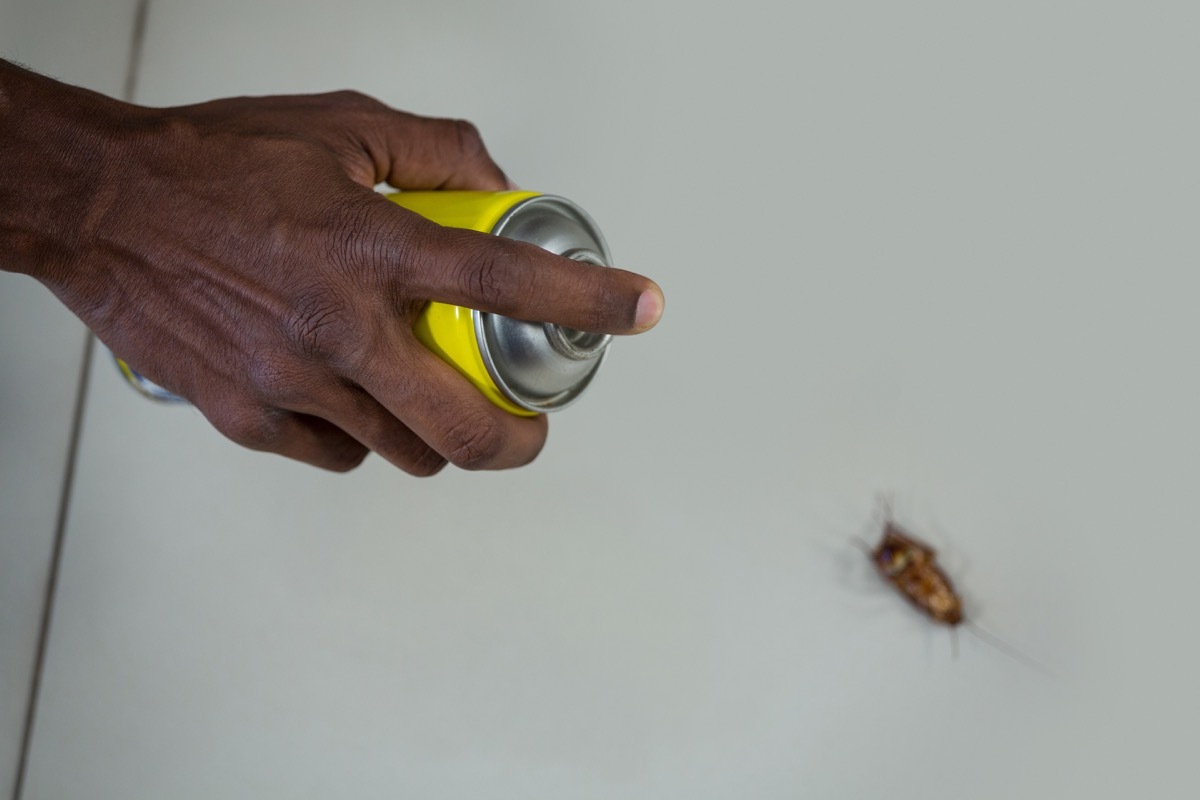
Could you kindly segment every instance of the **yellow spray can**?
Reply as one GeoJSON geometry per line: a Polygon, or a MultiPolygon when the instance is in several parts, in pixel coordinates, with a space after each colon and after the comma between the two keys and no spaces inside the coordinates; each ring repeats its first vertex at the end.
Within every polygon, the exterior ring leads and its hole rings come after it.
{"type": "MultiPolygon", "coordinates": [[[[490,401],[512,413],[530,416],[559,409],[573,402],[587,386],[602,363],[611,339],[609,335],[585,333],[549,323],[530,322],[431,301],[422,312],[415,326],[416,337],[473,383],[490,401]]],[[[491,192],[449,191],[420,191],[391,194],[387,198],[444,226],[464,228],[527,242],[568,258],[608,267],[611,261],[605,241],[592,219],[577,206],[564,198],[525,191],[491,192]]]]}
{"type": "MultiPolygon", "coordinates": [[[[579,397],[603,362],[611,339],[610,335],[581,332],[550,323],[529,322],[439,302],[429,302],[418,317],[414,331],[419,340],[445,361],[452,365],[494,404],[516,415],[531,416],[561,409],[579,397]]],[[[471,191],[407,191],[387,195],[388,199],[441,225],[478,231],[534,244],[555,254],[604,267],[612,264],[608,248],[597,226],[583,210],[565,198],[526,191],[485,192],[471,191]]],[[[144,396],[164,402],[183,402],[180,398],[145,378],[119,359],[115,359],[123,375],[144,396]]]]}

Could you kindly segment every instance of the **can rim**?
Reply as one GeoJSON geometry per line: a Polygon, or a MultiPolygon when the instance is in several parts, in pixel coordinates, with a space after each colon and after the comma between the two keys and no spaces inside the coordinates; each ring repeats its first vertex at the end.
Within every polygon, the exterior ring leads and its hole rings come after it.
{"type": "MultiPolygon", "coordinates": [[[[486,323],[491,314],[472,308],[472,321],[482,360],[490,377],[505,398],[522,409],[537,413],[545,413],[566,408],[578,400],[608,356],[611,335],[607,335],[601,352],[595,357],[595,365],[585,378],[559,393],[535,401],[530,399],[515,389],[506,381],[495,363],[487,338],[486,323]]],[[[600,252],[595,252],[587,248],[576,248],[558,255],[575,260],[607,267],[611,266],[611,258],[606,241],[592,217],[574,202],[558,195],[540,194],[519,201],[501,215],[490,231],[492,235],[503,236],[503,230],[513,217],[529,205],[551,204],[568,212],[579,220],[600,252]]]]}

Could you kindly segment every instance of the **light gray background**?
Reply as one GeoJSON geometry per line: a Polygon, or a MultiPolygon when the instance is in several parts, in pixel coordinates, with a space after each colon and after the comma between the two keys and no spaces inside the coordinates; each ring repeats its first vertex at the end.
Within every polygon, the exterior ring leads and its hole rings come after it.
{"type": "MultiPolygon", "coordinates": [[[[651,3],[152,0],[138,100],[163,105],[228,95],[358,88],[406,110],[471,118],[518,183],[575,198],[602,224],[620,264],[658,279],[669,301],[659,329],[617,344],[603,375],[578,406],[553,418],[550,444],[534,466],[510,473],[408,478],[376,459],[345,477],[233,447],[190,409],[156,407],[133,394],[103,357],[95,363],[25,797],[682,798],[1124,796],[1152,785],[1157,797],[1192,797],[1198,787],[1187,752],[1198,707],[1194,626],[1200,383],[1195,366],[1197,278],[1197,15],[1187,3],[651,3]],[[1049,679],[963,631],[957,645],[875,582],[852,537],[870,537],[877,493],[894,492],[899,516],[939,546],[979,623],[1054,671],[1049,679]]],[[[113,24],[78,26],[88,3],[7,1],[4,14],[39,16],[6,55],[37,46],[42,70],[115,92],[124,57],[103,62],[108,84],[69,72],[82,54],[126,50],[133,4],[109,3],[113,24]]],[[[75,373],[64,356],[42,410],[4,402],[4,497],[28,498],[57,475],[24,470],[10,428],[28,437],[68,411],[75,373]]],[[[3,279],[4,398],[29,374],[50,370],[40,345],[13,348],[12,318],[17,279],[3,279]]],[[[39,574],[38,533],[12,527],[4,513],[4,577],[39,574]]],[[[2,646],[27,651],[30,626],[5,613],[2,646]]]]}
{"type": "MultiPolygon", "coordinates": [[[[62,495],[70,431],[84,349],[86,330],[51,294],[30,278],[0,271],[0,797],[7,797],[14,780],[30,694],[39,634],[62,495]]],[[[112,94],[120,92],[127,59],[135,0],[97,4],[84,0],[45,2],[0,0],[0,56],[52,72],[65,80],[112,94]]]]}

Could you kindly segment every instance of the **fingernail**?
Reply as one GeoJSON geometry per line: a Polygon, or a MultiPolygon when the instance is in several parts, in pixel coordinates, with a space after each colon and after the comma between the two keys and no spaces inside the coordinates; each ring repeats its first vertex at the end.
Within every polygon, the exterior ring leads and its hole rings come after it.
{"type": "Polygon", "coordinates": [[[635,317],[635,327],[639,330],[643,331],[655,326],[661,317],[664,305],[664,299],[660,291],[656,289],[650,289],[643,292],[639,297],[635,317]]]}

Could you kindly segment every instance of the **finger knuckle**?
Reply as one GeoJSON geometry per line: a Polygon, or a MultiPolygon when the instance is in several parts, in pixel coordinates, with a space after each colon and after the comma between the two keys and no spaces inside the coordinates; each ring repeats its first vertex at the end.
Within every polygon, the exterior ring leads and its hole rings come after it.
{"type": "Polygon", "coordinates": [[[304,371],[294,364],[293,360],[277,354],[253,358],[248,365],[246,379],[248,387],[256,397],[269,404],[286,405],[299,398],[303,393],[306,383],[304,371]]]}
{"type": "Polygon", "coordinates": [[[463,469],[474,470],[485,468],[504,450],[505,438],[503,430],[496,420],[490,415],[480,413],[471,415],[456,423],[449,430],[445,439],[448,445],[445,455],[450,462],[463,469]]]}
{"type": "Polygon", "coordinates": [[[344,341],[348,325],[347,315],[344,304],[328,290],[315,290],[301,295],[302,297],[282,320],[282,335],[291,353],[307,359],[324,359],[332,356],[344,341]]]}
{"type": "Polygon", "coordinates": [[[448,460],[406,428],[393,428],[374,437],[372,445],[376,452],[408,473],[417,477],[426,477],[434,475],[446,465],[448,460]]]}
{"type": "Polygon", "coordinates": [[[350,89],[344,89],[330,92],[327,96],[331,102],[344,107],[369,110],[382,106],[382,103],[369,95],[359,91],[350,89]]]}
{"type": "Polygon", "coordinates": [[[336,448],[327,454],[326,461],[322,466],[331,471],[339,473],[346,473],[358,467],[365,459],[369,452],[366,448],[356,443],[348,442],[344,445],[336,448]]]}
{"type": "Polygon", "coordinates": [[[498,257],[493,253],[479,253],[467,261],[460,273],[464,292],[494,307],[507,307],[507,283],[502,276],[503,268],[498,257]]]}
{"type": "Polygon", "coordinates": [[[282,439],[283,425],[279,412],[264,406],[229,406],[210,414],[211,423],[225,436],[241,446],[256,450],[274,450],[282,439]]]}
{"type": "Polygon", "coordinates": [[[439,473],[448,464],[447,459],[431,448],[426,447],[422,452],[416,455],[407,462],[405,470],[415,477],[431,477],[439,473]]]}
{"type": "Polygon", "coordinates": [[[325,238],[328,244],[327,256],[331,266],[344,276],[353,277],[363,264],[375,263],[381,256],[381,242],[372,225],[371,210],[361,203],[347,203],[338,208],[329,224],[331,234],[325,238]]]}
{"type": "Polygon", "coordinates": [[[583,330],[596,331],[606,331],[632,326],[637,303],[637,293],[632,294],[621,284],[615,280],[618,276],[607,268],[590,268],[587,277],[580,282],[579,289],[581,295],[586,297],[590,300],[580,311],[581,319],[579,324],[583,330]]]}
{"type": "Polygon", "coordinates": [[[451,128],[456,149],[462,156],[473,157],[486,153],[486,149],[482,135],[476,125],[464,119],[456,119],[451,121],[451,128]]]}
{"type": "MultiPolygon", "coordinates": [[[[261,132],[249,140],[237,142],[240,151],[237,157],[246,167],[247,171],[261,170],[265,164],[277,167],[284,165],[293,170],[303,169],[311,170],[313,164],[322,162],[327,156],[327,151],[316,141],[288,132],[261,132]]],[[[230,143],[227,147],[232,147],[236,143],[230,143]]]]}
{"type": "Polygon", "coordinates": [[[457,269],[459,288],[463,294],[487,305],[489,309],[502,313],[513,313],[530,290],[520,276],[528,273],[521,266],[525,260],[523,255],[517,250],[500,241],[485,241],[466,248],[457,269]]]}
{"type": "Polygon", "coordinates": [[[202,137],[201,125],[193,117],[179,113],[165,112],[148,124],[155,135],[144,138],[148,142],[164,142],[168,147],[186,152],[188,150],[195,147],[202,137]]]}

